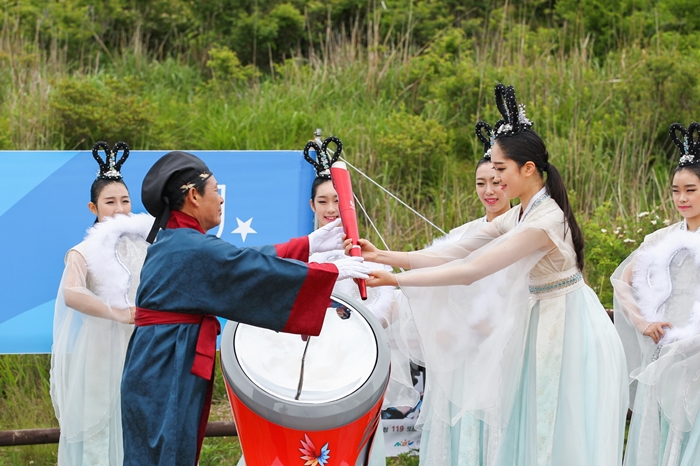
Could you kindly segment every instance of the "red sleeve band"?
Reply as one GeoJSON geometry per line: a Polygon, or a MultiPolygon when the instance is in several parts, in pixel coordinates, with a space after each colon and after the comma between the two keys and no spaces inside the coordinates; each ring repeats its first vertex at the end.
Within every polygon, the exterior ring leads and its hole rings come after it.
{"type": "Polygon", "coordinates": [[[313,336],[317,336],[320,334],[327,309],[330,303],[330,297],[338,275],[338,268],[331,263],[310,263],[308,269],[308,274],[297,296],[286,324],[282,330],[282,332],[313,336]]]}
{"type": "Polygon", "coordinates": [[[277,244],[274,246],[279,257],[299,260],[307,263],[309,259],[309,245],[308,236],[303,236],[301,237],[292,239],[286,243],[277,244]]]}

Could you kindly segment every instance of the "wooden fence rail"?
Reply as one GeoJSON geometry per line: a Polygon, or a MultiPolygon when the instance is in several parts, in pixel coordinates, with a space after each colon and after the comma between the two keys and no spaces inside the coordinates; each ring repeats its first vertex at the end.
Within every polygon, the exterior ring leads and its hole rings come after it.
{"type": "MultiPolygon", "coordinates": [[[[60,432],[60,428],[47,428],[43,429],[37,429],[15,430],[0,431],[0,447],[7,446],[11,446],[58,443],[60,432]]],[[[215,422],[209,422],[206,429],[205,436],[210,437],[237,436],[237,430],[233,421],[219,421],[215,422]]]]}

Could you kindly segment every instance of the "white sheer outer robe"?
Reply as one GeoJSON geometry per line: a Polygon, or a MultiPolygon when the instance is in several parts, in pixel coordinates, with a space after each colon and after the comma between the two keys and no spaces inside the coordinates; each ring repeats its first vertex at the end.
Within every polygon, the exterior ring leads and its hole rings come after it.
{"type": "MultiPolygon", "coordinates": [[[[420,345],[409,350],[412,358],[420,358],[431,371],[429,403],[424,400],[421,416],[425,422],[420,454],[424,464],[483,465],[617,465],[621,462],[625,415],[627,407],[626,369],[622,346],[609,318],[593,292],[582,282],[565,216],[554,200],[545,195],[535,199],[525,217],[519,222],[520,205],[458,241],[431,250],[408,253],[413,271],[397,276],[409,304],[401,313],[404,336],[418,332],[420,345]],[[466,414],[484,422],[488,429],[475,432],[469,428],[453,429],[466,414]],[[482,436],[476,443],[473,435],[482,436]]],[[[413,339],[405,338],[409,347],[413,339]]]]}
{"type": "Polygon", "coordinates": [[[67,252],[65,260],[66,265],[56,299],[54,322],[51,373],[51,397],[61,430],[58,459],[58,465],[121,465],[123,457],[121,424],[120,389],[122,371],[127,345],[134,326],[129,324],[141,268],[147,247],[145,239],[154,219],[150,215],[141,214],[128,216],[120,215],[97,224],[89,230],[84,241],[67,252]]]}
{"type": "Polygon", "coordinates": [[[700,451],[700,330],[700,234],[685,231],[685,223],[681,222],[647,235],[642,245],[619,266],[611,279],[615,290],[615,324],[624,345],[630,371],[631,407],[633,414],[629,432],[624,464],[628,466],[687,466],[699,463],[700,451]],[[657,344],[643,334],[650,323],[668,321],[674,325],[657,344]]]}

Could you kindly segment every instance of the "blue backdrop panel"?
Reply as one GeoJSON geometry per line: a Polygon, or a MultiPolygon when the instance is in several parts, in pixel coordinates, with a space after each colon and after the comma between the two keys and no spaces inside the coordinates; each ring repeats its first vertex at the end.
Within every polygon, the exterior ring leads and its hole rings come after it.
{"type": "MultiPolygon", "coordinates": [[[[90,186],[96,174],[97,165],[89,151],[0,151],[0,182],[5,192],[0,201],[0,242],[3,260],[0,275],[0,353],[47,353],[51,351],[54,301],[64,266],[64,256],[69,249],[81,241],[95,219],[87,207],[90,186]]],[[[314,172],[304,160],[300,151],[190,151],[204,160],[213,172],[225,200],[221,225],[210,232],[240,247],[286,242],[289,238],[308,234],[312,228],[312,215],[308,202],[314,172]]],[[[132,197],[133,213],[145,212],[140,198],[141,182],[151,165],[167,151],[133,151],[121,170],[132,197]]]]}

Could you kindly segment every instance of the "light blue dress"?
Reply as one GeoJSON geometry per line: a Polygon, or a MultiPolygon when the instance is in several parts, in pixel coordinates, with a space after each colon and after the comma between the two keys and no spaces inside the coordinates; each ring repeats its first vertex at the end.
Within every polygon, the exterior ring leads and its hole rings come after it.
{"type": "Polygon", "coordinates": [[[630,425],[624,464],[628,466],[687,466],[700,464],[700,341],[700,235],[686,231],[685,221],[649,234],[643,243],[616,271],[612,279],[615,290],[616,327],[624,344],[629,364],[633,415],[630,425]],[[651,322],[669,322],[673,325],[657,344],[642,334],[651,322]]]}
{"type": "Polygon", "coordinates": [[[470,284],[438,287],[401,286],[410,303],[408,322],[412,321],[421,337],[420,353],[429,370],[420,421],[423,425],[420,456],[422,465],[577,466],[611,466],[620,464],[628,399],[625,357],[620,340],[607,314],[594,293],[584,282],[576,265],[576,256],[563,213],[554,200],[543,191],[536,195],[520,221],[519,205],[468,237],[437,250],[409,254],[413,270],[433,265],[436,275],[447,270],[459,274],[482,257],[487,258],[486,266],[497,270],[470,284]],[[530,251],[527,240],[542,231],[547,234],[554,247],[511,258],[499,256],[498,250],[510,245],[512,251],[530,251]],[[447,260],[443,265],[436,265],[436,258],[447,260]]]}

